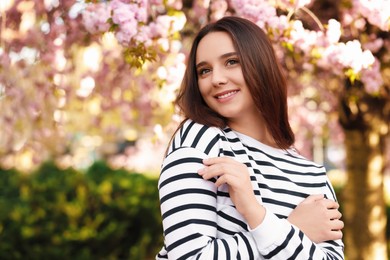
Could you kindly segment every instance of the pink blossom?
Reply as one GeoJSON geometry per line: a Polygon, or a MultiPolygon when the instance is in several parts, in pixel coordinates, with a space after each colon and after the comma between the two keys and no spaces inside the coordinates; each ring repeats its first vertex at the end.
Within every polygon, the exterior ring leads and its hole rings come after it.
{"type": "Polygon", "coordinates": [[[128,44],[137,33],[137,29],[138,23],[134,18],[133,20],[129,20],[122,24],[120,28],[116,33],[116,37],[121,44],[128,44]]]}
{"type": "MultiPolygon", "coordinates": [[[[181,0],[169,0],[166,2],[167,6],[171,7],[177,10],[182,10],[183,8],[183,1],[181,0]]],[[[162,2],[164,1],[159,0],[162,2]]]]}
{"type": "Polygon", "coordinates": [[[315,47],[323,47],[327,45],[327,41],[323,32],[321,31],[318,32],[305,29],[303,26],[302,22],[299,20],[295,20],[293,23],[291,32],[290,33],[289,42],[293,44],[296,48],[305,52],[308,53],[315,47]]]}
{"type": "Polygon", "coordinates": [[[312,0],[296,0],[295,2],[295,6],[296,8],[300,8],[311,4],[312,0]]]}
{"type": "Polygon", "coordinates": [[[173,28],[173,32],[177,32],[183,29],[183,28],[186,23],[186,16],[182,13],[171,17],[173,19],[173,23],[172,28],[173,28]]]}
{"type": "Polygon", "coordinates": [[[274,29],[280,32],[284,32],[285,30],[289,28],[289,22],[287,18],[287,16],[283,15],[279,16],[270,17],[270,18],[268,21],[268,25],[269,27],[274,29]]]}
{"type": "Polygon", "coordinates": [[[385,31],[389,31],[390,27],[390,1],[386,0],[353,0],[353,4],[358,10],[362,16],[366,17],[371,24],[378,26],[381,30],[385,31]]]}
{"type": "Polygon", "coordinates": [[[87,7],[82,14],[82,20],[84,25],[88,32],[92,33],[92,34],[100,32],[104,32],[108,31],[110,25],[109,25],[107,21],[110,17],[111,9],[109,5],[105,3],[100,3],[96,4],[92,4],[87,6],[87,7]]]}
{"type": "Polygon", "coordinates": [[[145,4],[141,4],[143,5],[140,5],[138,9],[136,9],[135,18],[139,21],[146,23],[148,18],[147,7],[145,4]]]}
{"type": "Polygon", "coordinates": [[[9,67],[11,63],[11,60],[9,56],[9,53],[1,52],[0,50],[0,65],[4,67],[9,67]]]}
{"type": "Polygon", "coordinates": [[[169,40],[166,38],[159,38],[157,41],[157,43],[162,50],[166,52],[169,50],[170,44],[169,40]]]}
{"type": "Polygon", "coordinates": [[[139,28],[139,22],[146,22],[147,18],[146,6],[146,2],[144,0],[133,3],[129,3],[119,0],[114,0],[110,2],[112,10],[112,18],[113,22],[119,26],[118,30],[116,33],[116,37],[121,44],[129,44],[133,38],[137,35],[139,28]]]}
{"type": "Polygon", "coordinates": [[[157,21],[156,22],[152,22],[148,25],[150,33],[150,35],[152,38],[163,37],[167,37],[169,34],[170,24],[170,20],[168,16],[163,16],[165,17],[159,16],[157,21]]]}
{"type": "Polygon", "coordinates": [[[193,1],[192,12],[194,14],[190,15],[192,16],[197,20],[203,24],[206,22],[207,22],[208,11],[209,11],[210,0],[195,0],[193,1]]]}
{"type": "Polygon", "coordinates": [[[162,0],[150,0],[150,5],[162,5],[164,1],[162,0]]]}
{"type": "Polygon", "coordinates": [[[344,26],[348,26],[352,24],[354,22],[355,18],[353,14],[349,12],[345,12],[342,18],[342,22],[344,26]]]}
{"type": "Polygon", "coordinates": [[[182,29],[183,28],[186,21],[184,16],[177,16],[161,15],[159,16],[158,16],[155,22],[151,22],[149,25],[150,31],[150,36],[153,37],[159,37],[166,38],[173,33],[178,31],[182,29]]]}
{"type": "Polygon", "coordinates": [[[361,61],[361,68],[366,69],[373,65],[375,61],[375,58],[371,52],[372,51],[366,50],[362,52],[360,63],[361,61]]]}
{"type": "Polygon", "coordinates": [[[369,36],[370,41],[368,42],[363,45],[364,48],[369,50],[374,53],[380,50],[384,44],[384,40],[381,38],[375,38],[378,37],[374,34],[373,34],[369,36]]]}
{"type": "Polygon", "coordinates": [[[146,46],[151,46],[152,44],[151,30],[149,26],[141,26],[139,29],[138,33],[134,37],[134,38],[137,42],[142,43],[146,46]]]}
{"type": "Polygon", "coordinates": [[[177,87],[179,86],[185,71],[185,55],[181,53],[177,54],[174,59],[173,65],[167,68],[168,75],[167,78],[167,83],[171,85],[173,85],[177,87]]]}
{"type": "Polygon", "coordinates": [[[237,14],[250,20],[256,23],[259,27],[264,28],[269,20],[277,15],[275,7],[271,5],[268,1],[260,0],[232,0],[231,3],[234,9],[236,10],[237,14]]]}
{"type": "Polygon", "coordinates": [[[337,75],[348,69],[352,69],[354,73],[358,74],[364,69],[366,69],[373,65],[375,59],[371,52],[368,50],[363,51],[360,42],[356,40],[345,43],[340,43],[332,45],[325,49],[320,60],[319,59],[318,65],[325,68],[333,70],[337,75]]]}
{"type": "Polygon", "coordinates": [[[366,25],[366,20],[362,18],[358,19],[357,18],[354,22],[354,27],[359,30],[364,30],[364,29],[366,25]]]}
{"type": "Polygon", "coordinates": [[[298,9],[308,5],[311,4],[312,0],[281,0],[276,2],[280,5],[281,8],[287,9],[291,8],[298,9]]]}
{"type": "Polygon", "coordinates": [[[339,41],[341,34],[341,26],[339,22],[333,19],[330,19],[328,23],[328,29],[327,27],[326,37],[329,43],[331,44],[336,43],[339,41]]]}
{"type": "Polygon", "coordinates": [[[361,81],[363,82],[365,89],[368,93],[377,93],[384,82],[383,81],[380,70],[380,63],[376,58],[375,61],[372,66],[369,67],[362,70],[361,77],[361,81]]]}
{"type": "Polygon", "coordinates": [[[112,19],[114,23],[121,26],[123,24],[130,20],[135,20],[135,14],[136,8],[134,8],[135,4],[126,4],[122,2],[119,0],[114,0],[110,2],[110,3],[112,10],[112,19]]]}
{"type": "Polygon", "coordinates": [[[228,3],[225,1],[227,0],[213,0],[210,7],[211,11],[211,19],[213,20],[217,20],[223,17],[225,14],[228,8],[228,3]]]}

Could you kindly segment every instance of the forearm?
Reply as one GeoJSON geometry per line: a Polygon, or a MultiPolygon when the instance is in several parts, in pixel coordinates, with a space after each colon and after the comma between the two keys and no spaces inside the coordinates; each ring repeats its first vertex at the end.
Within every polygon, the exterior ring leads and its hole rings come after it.
{"type": "Polygon", "coordinates": [[[337,240],[330,242],[326,242],[319,244],[314,243],[298,228],[289,223],[286,219],[280,219],[270,212],[267,212],[261,225],[252,230],[251,231],[253,237],[256,242],[259,252],[263,255],[265,259],[344,259],[343,252],[343,244],[341,240],[337,240]]]}

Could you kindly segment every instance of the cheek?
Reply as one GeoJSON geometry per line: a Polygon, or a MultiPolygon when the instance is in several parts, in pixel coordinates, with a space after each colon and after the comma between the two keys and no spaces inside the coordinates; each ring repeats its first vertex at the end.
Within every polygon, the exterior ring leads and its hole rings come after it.
{"type": "Polygon", "coordinates": [[[232,71],[230,75],[231,75],[231,79],[237,83],[237,84],[244,85],[245,83],[244,75],[243,74],[241,69],[239,70],[232,71]]]}
{"type": "Polygon", "coordinates": [[[211,96],[209,92],[210,92],[210,88],[204,86],[204,83],[203,85],[198,82],[199,90],[200,93],[204,103],[205,103],[209,108],[211,104],[210,101],[211,96]]]}
{"type": "Polygon", "coordinates": [[[207,94],[209,89],[206,86],[205,82],[201,80],[199,80],[198,83],[199,91],[202,97],[205,99],[205,98],[207,94]]]}

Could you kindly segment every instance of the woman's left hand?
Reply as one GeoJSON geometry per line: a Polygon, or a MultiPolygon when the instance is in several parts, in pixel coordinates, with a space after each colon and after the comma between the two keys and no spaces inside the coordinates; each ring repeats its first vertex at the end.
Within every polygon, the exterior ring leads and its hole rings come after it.
{"type": "Polygon", "coordinates": [[[213,157],[215,158],[204,159],[203,162],[206,167],[198,171],[198,174],[204,179],[218,178],[215,184],[218,187],[226,183],[229,187],[229,195],[237,210],[247,220],[252,229],[262,222],[265,214],[265,210],[258,202],[254,194],[248,170],[246,165],[235,160],[229,157],[213,157]]]}

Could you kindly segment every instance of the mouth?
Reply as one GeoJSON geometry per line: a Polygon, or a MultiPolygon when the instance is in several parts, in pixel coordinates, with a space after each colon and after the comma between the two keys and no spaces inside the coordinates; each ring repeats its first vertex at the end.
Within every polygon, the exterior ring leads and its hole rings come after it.
{"type": "Polygon", "coordinates": [[[232,90],[234,91],[229,91],[217,94],[215,97],[218,99],[224,99],[229,97],[239,92],[237,91],[239,90],[232,90]]]}

